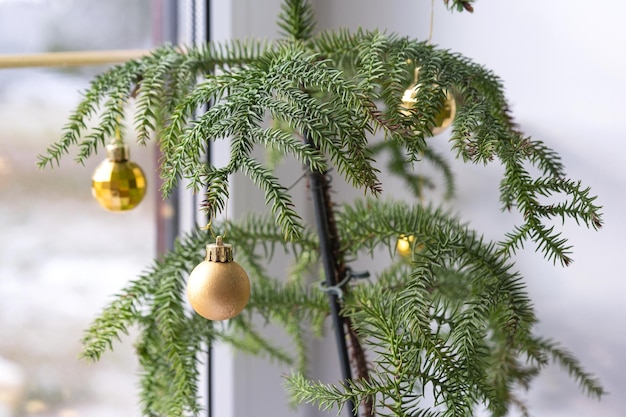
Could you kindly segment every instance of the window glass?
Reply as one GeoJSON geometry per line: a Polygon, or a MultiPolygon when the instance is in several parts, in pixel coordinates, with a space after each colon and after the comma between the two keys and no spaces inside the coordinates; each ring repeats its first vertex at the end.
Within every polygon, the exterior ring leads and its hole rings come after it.
{"type": "MultiPolygon", "coordinates": [[[[142,166],[148,178],[148,193],[139,207],[130,212],[116,213],[104,211],[91,196],[91,173],[105,155],[100,152],[84,167],[75,163],[72,155],[62,161],[60,168],[40,170],[36,167],[37,155],[61,136],[62,128],[92,76],[104,67],[0,68],[0,416],[137,416],[137,397],[131,339],[117,346],[115,352],[106,354],[98,364],[92,365],[79,358],[83,330],[121,287],[145,268],[154,256],[153,202],[157,195],[150,181],[153,174],[151,149],[131,146],[131,158],[142,166]]],[[[152,40],[151,0],[95,0],[0,0],[0,54],[150,48],[152,40]]]]}

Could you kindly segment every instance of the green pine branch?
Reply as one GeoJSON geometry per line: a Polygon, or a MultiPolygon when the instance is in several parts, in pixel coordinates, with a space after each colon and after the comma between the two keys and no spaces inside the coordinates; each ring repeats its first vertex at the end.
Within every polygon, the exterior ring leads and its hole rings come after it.
{"type": "Polygon", "coordinates": [[[452,0],[452,2],[449,1],[451,0],[444,0],[445,5],[451,10],[455,9],[460,12],[464,11],[473,12],[474,10],[472,4],[475,0],[452,0]]]}
{"type": "Polygon", "coordinates": [[[550,360],[565,370],[578,384],[581,390],[590,396],[599,399],[607,393],[600,383],[598,379],[594,377],[582,367],[579,361],[567,350],[563,348],[560,344],[549,338],[539,337],[535,337],[527,341],[529,348],[527,354],[529,359],[536,363],[540,369],[550,364],[550,360]]]}
{"type": "Polygon", "coordinates": [[[282,30],[281,35],[286,38],[290,38],[294,40],[305,40],[311,37],[315,28],[315,17],[310,3],[305,0],[288,0],[281,4],[281,11],[278,17],[277,26],[282,30]]]}
{"type": "MultiPolygon", "coordinates": [[[[424,398],[423,387],[429,387],[436,400],[448,408],[442,415],[468,415],[478,403],[485,403],[495,415],[505,415],[510,406],[525,407],[514,394],[515,387],[528,387],[539,368],[522,366],[521,357],[551,355],[554,361],[562,364],[580,383],[583,390],[595,396],[603,395],[601,387],[570,355],[547,343],[539,343],[531,333],[535,318],[528,296],[518,274],[510,272],[511,266],[493,244],[486,244],[478,237],[444,212],[396,203],[368,200],[359,202],[339,213],[338,227],[342,232],[348,253],[376,249],[382,242],[391,247],[399,235],[414,237],[415,244],[411,266],[403,263],[384,272],[376,284],[355,287],[345,309],[360,335],[376,356],[373,361],[372,392],[378,392],[377,412],[382,415],[405,415],[419,412],[420,398],[424,398]],[[460,292],[445,287],[461,285],[460,292]]],[[[289,389],[298,400],[317,402],[322,408],[338,406],[348,398],[358,399],[357,403],[365,399],[350,384],[331,387],[306,381],[297,375],[287,380],[289,389]]]]}
{"type": "MultiPolygon", "coordinates": [[[[420,199],[424,198],[426,190],[433,190],[437,188],[436,181],[432,178],[431,169],[423,169],[418,172],[415,161],[410,160],[405,151],[404,147],[395,140],[390,139],[370,145],[373,154],[377,156],[385,151],[388,153],[389,159],[387,165],[388,172],[401,178],[407,189],[411,191],[413,197],[420,199]]],[[[443,179],[444,185],[443,198],[447,200],[452,199],[455,193],[456,181],[450,163],[446,160],[444,156],[430,148],[425,148],[421,155],[420,162],[426,161],[430,164],[429,168],[435,168],[439,173],[443,179]]]]}

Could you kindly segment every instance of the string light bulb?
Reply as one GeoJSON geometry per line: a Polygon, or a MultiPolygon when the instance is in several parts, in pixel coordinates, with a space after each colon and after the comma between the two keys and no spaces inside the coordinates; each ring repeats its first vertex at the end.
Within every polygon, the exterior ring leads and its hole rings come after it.
{"type": "Polygon", "coordinates": [[[187,282],[187,296],[193,309],[204,318],[211,320],[225,320],[236,316],[245,308],[250,296],[250,282],[246,272],[233,258],[232,245],[224,244],[222,236],[217,236],[215,244],[206,245],[206,258],[192,270],[187,282]]]}

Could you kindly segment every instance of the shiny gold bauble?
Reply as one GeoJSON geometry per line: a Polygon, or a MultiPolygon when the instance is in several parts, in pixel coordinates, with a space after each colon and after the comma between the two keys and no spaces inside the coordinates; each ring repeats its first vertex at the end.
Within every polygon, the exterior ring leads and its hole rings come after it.
{"type": "Polygon", "coordinates": [[[138,205],[142,200],[146,191],[146,178],[141,168],[133,162],[129,161],[129,149],[127,145],[123,144],[111,144],[107,146],[107,159],[100,163],[95,170],[92,179],[92,193],[100,205],[106,209],[112,211],[123,211],[132,209],[138,205]]]}
{"type": "Polygon", "coordinates": [[[456,102],[452,94],[448,91],[446,91],[446,98],[444,102],[443,106],[438,113],[435,118],[435,125],[432,130],[432,134],[436,135],[442,132],[449,127],[452,123],[456,114],[456,102]]]}
{"type": "Polygon", "coordinates": [[[193,309],[204,318],[211,320],[225,320],[236,316],[243,310],[249,300],[250,292],[250,282],[245,270],[232,258],[232,246],[224,243],[219,235],[216,244],[207,245],[206,249],[207,253],[205,260],[195,267],[189,277],[187,284],[187,296],[193,309]]]}
{"type": "Polygon", "coordinates": [[[413,243],[415,239],[414,236],[401,235],[397,242],[396,247],[397,253],[406,258],[411,255],[413,243]]]}
{"type": "MultiPolygon", "coordinates": [[[[453,95],[446,89],[446,97],[443,105],[435,117],[434,121],[434,125],[431,130],[433,136],[439,134],[449,127],[452,123],[456,114],[456,102],[453,95]]],[[[417,82],[419,69],[416,69],[415,74],[415,82],[408,88],[405,91],[402,98],[402,107],[401,112],[406,115],[409,115],[409,110],[414,108],[417,101],[416,98],[420,88],[420,84],[417,82]]]]}

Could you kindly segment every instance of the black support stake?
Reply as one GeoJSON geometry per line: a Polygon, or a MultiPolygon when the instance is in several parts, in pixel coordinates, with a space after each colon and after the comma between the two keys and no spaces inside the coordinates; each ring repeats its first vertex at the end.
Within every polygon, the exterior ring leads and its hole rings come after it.
{"type": "MultiPolygon", "coordinates": [[[[324,270],[326,287],[330,288],[337,285],[337,265],[333,249],[333,239],[338,237],[330,235],[329,228],[329,215],[327,208],[330,202],[326,199],[329,183],[324,173],[314,171],[309,168],[308,173],[310,189],[314,207],[315,217],[320,247],[320,251],[324,270]]],[[[342,376],[345,382],[351,379],[351,369],[346,340],[346,336],[344,324],[344,320],[340,313],[340,308],[339,299],[337,293],[332,291],[328,291],[330,310],[332,317],[342,376]]],[[[356,417],[358,414],[355,409],[353,400],[348,400],[347,405],[352,416],[356,417]]],[[[315,146],[309,136],[305,135],[305,142],[310,146],[315,146]]]]}

